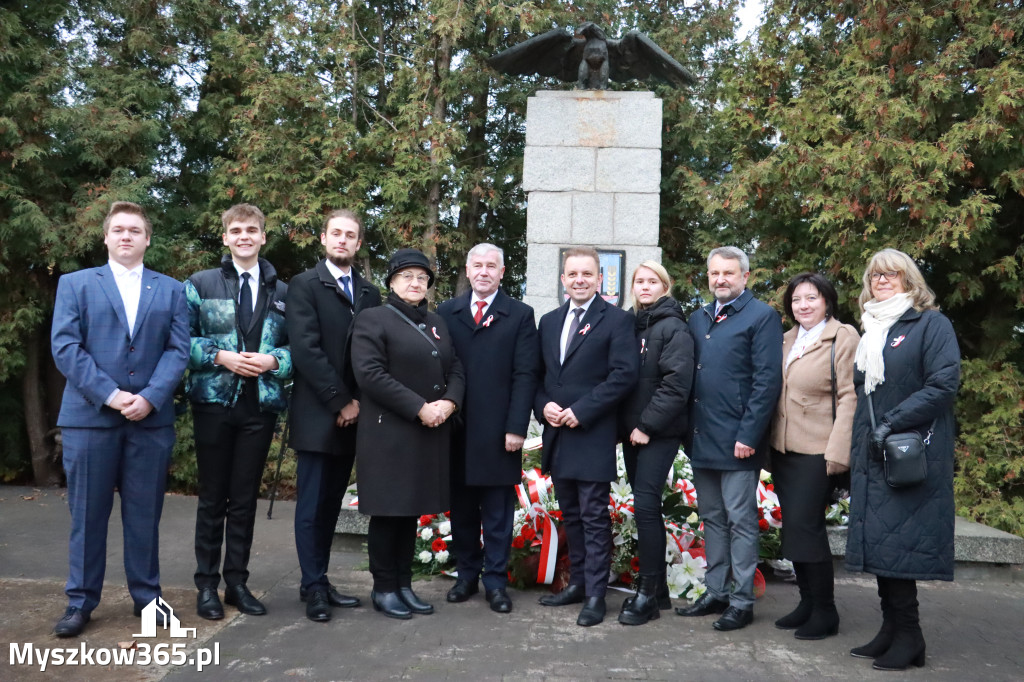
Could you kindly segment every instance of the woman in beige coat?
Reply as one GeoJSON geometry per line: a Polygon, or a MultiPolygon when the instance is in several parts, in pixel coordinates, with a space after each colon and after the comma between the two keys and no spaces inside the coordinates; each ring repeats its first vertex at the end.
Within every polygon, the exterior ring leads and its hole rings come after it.
{"type": "Polygon", "coordinates": [[[773,422],[772,439],[772,469],[783,517],[782,554],[793,562],[801,599],[795,610],[775,622],[780,629],[795,629],[797,639],[820,639],[838,633],[839,617],[833,601],[833,565],[825,524],[825,513],[831,490],[829,476],[848,471],[852,423],[856,402],[853,380],[853,365],[859,338],[856,329],[833,318],[838,299],[834,286],[818,273],[802,273],[791,280],[784,295],[784,310],[797,324],[783,336],[783,387],[773,422]]]}

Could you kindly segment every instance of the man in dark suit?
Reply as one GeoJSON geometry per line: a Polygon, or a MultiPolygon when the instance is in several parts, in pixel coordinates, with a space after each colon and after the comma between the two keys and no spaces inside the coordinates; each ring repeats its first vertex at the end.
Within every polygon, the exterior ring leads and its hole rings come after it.
{"type": "Polygon", "coordinates": [[[598,253],[588,246],[566,249],[561,280],[570,300],[541,318],[539,326],[543,379],[535,400],[535,415],[543,424],[543,470],[551,472],[569,546],[570,577],[568,586],[559,593],[540,598],[540,603],[550,606],[584,603],[576,624],[590,627],[602,622],[606,609],[605,599],[612,552],[611,522],[608,507],[611,481],[616,478],[615,450],[617,439],[615,412],[618,405],[634,388],[638,378],[639,356],[636,347],[633,316],[607,303],[599,294],[602,279],[598,253]]]}
{"type": "Polygon", "coordinates": [[[286,381],[293,375],[285,319],[286,285],[277,279],[275,268],[258,254],[266,242],[265,217],[255,205],[237,203],[222,214],[223,242],[228,249],[218,268],[196,272],[185,283],[192,346],[186,390],[192,406],[199,489],[195,532],[197,615],[214,621],[225,614],[217,592],[221,577],[221,549],[224,545],[223,577],[226,585],[225,602],[248,615],[264,615],[267,609],[246,587],[259,489],[278,414],[287,408],[286,381]]]}
{"type": "Polygon", "coordinates": [[[126,576],[136,615],[151,601],[161,595],[158,550],[158,532],[168,467],[175,438],[173,395],[187,363],[189,351],[188,321],[182,284],[142,266],[153,228],[139,205],[129,202],[114,202],[102,225],[109,258],[107,265],[64,275],[59,281],[51,337],[54,362],[67,380],[58,421],[62,431],[64,466],[67,476],[71,529],[69,548],[68,608],[53,630],[58,637],[79,636],[100,600],[105,569],[107,531],[115,486],[119,491],[124,532],[124,560],[126,576]]]}
{"type": "Polygon", "coordinates": [[[712,624],[716,630],[727,631],[745,627],[753,621],[753,582],[757,564],[759,536],[756,491],[762,465],[769,446],[769,428],[781,390],[783,333],[779,315],[768,305],[755,299],[746,286],[749,276],[749,258],[737,247],[720,247],[711,251],[707,261],[709,286],[716,300],[691,314],[688,323],[694,338],[696,370],[691,398],[690,427],[686,447],[694,470],[694,483],[703,524],[707,569],[705,580],[707,590],[692,606],[675,609],[682,616],[723,615],[712,624]]]}
{"type": "Polygon", "coordinates": [[[356,213],[339,209],[327,215],[321,238],[327,257],[291,281],[287,298],[287,326],[295,372],[290,417],[290,446],[297,451],[297,501],[295,515],[295,538],[301,573],[300,600],[305,601],[307,618],[319,622],[330,621],[333,607],[358,607],[359,599],[339,593],[328,580],[330,552],[338,517],[354,461],[359,402],[348,356],[348,342],[353,316],[362,310],[382,303],[378,289],[357,274],[351,264],[362,243],[363,225],[356,213]]]}
{"type": "Polygon", "coordinates": [[[466,272],[472,291],[442,304],[437,311],[445,318],[466,375],[466,395],[461,424],[453,438],[451,505],[452,545],[457,561],[458,579],[447,595],[448,602],[463,602],[478,591],[478,578],[482,576],[487,601],[494,612],[509,613],[513,604],[507,593],[507,567],[511,547],[516,485],[521,481],[522,451],[538,381],[539,347],[533,308],[511,298],[499,288],[504,271],[503,251],[495,245],[485,243],[474,246],[467,255],[466,272]]]}

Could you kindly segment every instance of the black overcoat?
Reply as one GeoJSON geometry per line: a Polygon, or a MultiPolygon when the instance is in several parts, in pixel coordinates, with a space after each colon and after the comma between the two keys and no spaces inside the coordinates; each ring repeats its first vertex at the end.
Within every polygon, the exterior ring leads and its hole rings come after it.
{"type": "Polygon", "coordinates": [[[911,308],[890,328],[884,349],[885,381],[871,393],[877,423],[886,418],[896,433],[913,429],[925,433],[934,419],[935,427],[927,453],[927,479],[916,486],[894,489],[885,484],[883,462],[871,457],[870,437],[872,432],[868,403],[864,394],[864,373],[857,370],[854,377],[858,401],[854,418],[851,451],[851,491],[849,527],[847,537],[846,563],[849,570],[866,572],[885,577],[924,580],[952,580],[954,571],[954,517],[953,479],[955,432],[954,406],[960,377],[960,353],[953,327],[945,316],[934,310],[919,312],[911,308]]]}
{"type": "Polygon", "coordinates": [[[424,404],[441,399],[451,400],[461,409],[465,388],[463,370],[444,319],[436,313],[427,313],[424,328],[432,343],[391,308],[377,307],[362,312],[355,319],[352,335],[353,369],[362,397],[356,452],[359,510],[364,514],[386,516],[416,516],[447,511],[450,504],[450,439],[453,417],[437,428],[425,427],[417,415],[424,404]]]}
{"type": "Polygon", "coordinates": [[[543,426],[543,445],[542,468],[556,477],[596,482],[616,480],[617,410],[621,402],[636,386],[640,357],[635,347],[634,318],[630,313],[609,304],[598,294],[580,321],[579,329],[570,343],[564,362],[560,364],[560,338],[570,302],[544,315],[539,322],[542,368],[542,382],[537,393],[534,409],[536,418],[543,426]],[[549,426],[543,418],[543,408],[549,401],[571,409],[580,423],[576,428],[549,426]]]}
{"type": "Polygon", "coordinates": [[[446,321],[466,376],[466,390],[462,417],[453,432],[453,466],[467,485],[480,486],[514,485],[521,481],[522,469],[521,451],[512,453],[505,451],[505,433],[511,433],[526,437],[539,376],[539,341],[532,308],[498,290],[480,325],[475,324],[470,307],[471,291],[439,305],[438,312],[446,321]]]}
{"type": "Polygon", "coordinates": [[[782,386],[782,356],[783,332],[780,317],[770,306],[754,298],[750,290],[744,290],[737,300],[724,307],[716,319],[714,302],[692,313],[688,321],[695,344],[695,378],[691,395],[690,430],[686,449],[693,467],[721,470],[759,470],[763,465],[770,446],[770,427],[782,386]],[[734,449],[736,441],[756,449],[753,456],[741,459],[735,458],[734,449]]]}
{"type": "Polygon", "coordinates": [[[634,347],[640,358],[639,380],[637,386],[620,408],[620,437],[625,443],[635,427],[652,438],[681,438],[688,430],[688,403],[693,380],[694,364],[694,343],[679,302],[667,296],[655,302],[648,310],[639,311],[635,328],[636,339],[634,347]]]}
{"type": "Polygon", "coordinates": [[[288,333],[295,373],[289,416],[290,422],[289,446],[298,451],[310,451],[337,455],[354,446],[355,425],[341,429],[335,422],[340,410],[359,394],[347,358],[347,343],[353,316],[361,311],[381,304],[380,291],[352,270],[355,302],[351,302],[328,270],[325,261],[321,260],[315,267],[294,277],[289,286],[286,302],[288,333]]]}

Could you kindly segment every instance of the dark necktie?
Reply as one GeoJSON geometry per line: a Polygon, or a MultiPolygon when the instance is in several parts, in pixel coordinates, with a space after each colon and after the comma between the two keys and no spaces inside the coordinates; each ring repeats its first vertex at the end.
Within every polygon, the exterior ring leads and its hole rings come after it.
{"type": "Polygon", "coordinates": [[[350,282],[351,278],[350,275],[343,275],[340,277],[341,285],[342,289],[351,302],[353,302],[352,292],[350,288],[350,282]]]}
{"type": "Polygon", "coordinates": [[[241,281],[239,297],[239,319],[240,325],[243,331],[248,331],[251,324],[253,313],[253,301],[251,288],[249,284],[250,273],[244,271],[241,276],[241,281]]]}
{"type": "Polygon", "coordinates": [[[476,301],[477,310],[474,314],[474,320],[475,324],[479,324],[483,316],[483,312],[486,305],[486,301],[476,301]]]}
{"type": "Polygon", "coordinates": [[[569,332],[566,338],[565,346],[563,350],[563,360],[566,355],[568,350],[579,327],[581,317],[584,311],[582,307],[577,307],[571,312],[575,315],[570,325],[569,332]]]}

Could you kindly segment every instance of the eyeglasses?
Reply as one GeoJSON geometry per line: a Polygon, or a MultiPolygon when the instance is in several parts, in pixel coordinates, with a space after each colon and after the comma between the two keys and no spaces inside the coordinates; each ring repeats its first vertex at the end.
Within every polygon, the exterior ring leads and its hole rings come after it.
{"type": "Polygon", "coordinates": [[[888,271],[884,272],[875,272],[871,273],[870,277],[871,281],[877,281],[883,277],[889,281],[897,279],[900,275],[900,273],[896,271],[888,271]]]}
{"type": "Polygon", "coordinates": [[[411,282],[414,278],[418,283],[425,284],[429,283],[430,277],[426,274],[415,274],[412,272],[399,272],[396,276],[407,282],[411,282]]]}

